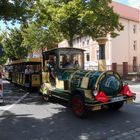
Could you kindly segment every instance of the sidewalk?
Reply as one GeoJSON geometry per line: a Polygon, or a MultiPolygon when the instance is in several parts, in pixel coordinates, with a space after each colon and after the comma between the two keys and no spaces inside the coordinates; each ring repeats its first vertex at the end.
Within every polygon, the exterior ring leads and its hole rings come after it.
{"type": "Polygon", "coordinates": [[[140,85],[140,80],[134,80],[136,81],[130,80],[122,79],[124,83],[125,82],[129,84],[127,85],[140,85]]]}
{"type": "Polygon", "coordinates": [[[122,80],[125,81],[130,85],[140,85],[140,75],[131,74],[131,77],[130,75],[130,74],[126,76],[122,76],[122,80]]]}

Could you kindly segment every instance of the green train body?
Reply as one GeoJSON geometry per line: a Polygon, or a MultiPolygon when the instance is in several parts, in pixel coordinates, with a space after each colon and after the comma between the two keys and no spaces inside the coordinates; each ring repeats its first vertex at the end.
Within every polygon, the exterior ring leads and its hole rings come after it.
{"type": "Polygon", "coordinates": [[[120,109],[123,105],[124,102],[132,102],[135,98],[136,97],[134,93],[132,93],[127,85],[123,83],[120,76],[117,72],[113,72],[112,70],[102,72],[100,71],[88,70],[84,70],[84,51],[80,49],[74,48],[58,48],[43,53],[43,62],[44,70],[42,74],[42,85],[40,91],[42,92],[44,99],[48,99],[53,96],[54,97],[62,99],[68,101],[68,102],[71,106],[74,113],[77,117],[85,117],[87,113],[88,110],[92,110],[92,111],[101,109],[105,106],[106,106],[110,109],[115,110],[120,109]],[[50,61],[50,57],[52,60],[52,57],[55,64],[53,70],[53,76],[51,75],[52,71],[47,68],[48,64],[50,61]],[[63,61],[67,59],[68,60],[67,67],[62,67],[64,66],[63,61]]]}

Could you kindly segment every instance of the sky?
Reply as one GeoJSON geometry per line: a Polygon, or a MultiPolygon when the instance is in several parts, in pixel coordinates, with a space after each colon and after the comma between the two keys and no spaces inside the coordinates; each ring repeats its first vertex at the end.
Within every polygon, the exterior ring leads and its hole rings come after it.
{"type": "Polygon", "coordinates": [[[2,21],[0,21],[0,33],[3,31],[7,31],[12,28],[16,27],[19,28],[20,26],[20,25],[16,23],[14,24],[15,25],[11,24],[11,22],[7,22],[7,24],[6,24],[2,21]]]}
{"type": "MultiPolygon", "coordinates": [[[[125,5],[126,5],[140,9],[140,0],[112,0],[120,3],[121,3],[125,5]]],[[[11,28],[15,27],[15,26],[18,27],[20,26],[18,24],[14,24],[16,25],[14,26],[13,25],[9,23],[6,25],[1,21],[0,22],[0,32],[3,31],[8,31],[7,27],[11,28]]]]}
{"type": "Polygon", "coordinates": [[[140,0],[112,0],[120,3],[121,3],[125,5],[131,6],[132,7],[139,8],[140,10],[140,0]]]}

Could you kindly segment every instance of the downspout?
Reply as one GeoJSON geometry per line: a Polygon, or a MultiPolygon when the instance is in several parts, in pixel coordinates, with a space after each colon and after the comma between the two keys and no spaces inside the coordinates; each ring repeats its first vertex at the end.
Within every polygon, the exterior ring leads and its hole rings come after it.
{"type": "Polygon", "coordinates": [[[131,65],[130,60],[131,60],[130,57],[130,30],[129,32],[130,25],[130,21],[128,19],[128,71],[130,71],[130,63],[131,65]]]}

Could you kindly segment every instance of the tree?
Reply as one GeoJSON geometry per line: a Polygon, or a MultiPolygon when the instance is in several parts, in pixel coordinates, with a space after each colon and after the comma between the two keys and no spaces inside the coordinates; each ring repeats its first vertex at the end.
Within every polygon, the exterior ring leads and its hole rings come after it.
{"type": "Polygon", "coordinates": [[[28,53],[28,48],[22,44],[23,40],[23,38],[20,30],[16,28],[14,29],[12,29],[10,34],[9,34],[6,36],[5,37],[2,42],[3,48],[4,51],[6,56],[8,57],[6,58],[9,58],[13,60],[21,59],[26,57],[28,53]]]}
{"type": "Polygon", "coordinates": [[[7,58],[6,57],[4,53],[2,44],[0,42],[0,59],[1,57],[0,61],[0,65],[1,65],[5,63],[7,58]]]}
{"type": "Polygon", "coordinates": [[[92,12],[95,16],[96,20],[93,21],[95,22],[91,22],[91,21],[87,19],[89,17],[84,18],[86,17],[83,18],[83,23],[84,23],[86,27],[84,31],[86,35],[88,35],[92,37],[94,41],[97,38],[102,37],[106,37],[108,33],[111,34],[112,37],[116,37],[121,30],[123,30],[123,26],[119,21],[119,15],[113,11],[113,7],[111,5],[112,0],[89,0],[87,4],[88,4],[89,10],[92,17],[92,12]]]}
{"type": "Polygon", "coordinates": [[[119,21],[119,17],[115,12],[114,14],[113,8],[109,5],[111,4],[111,0],[56,0],[48,1],[50,0],[42,1],[41,0],[37,3],[36,7],[37,11],[36,18],[35,20],[38,22],[45,23],[48,28],[54,28],[58,30],[56,31],[63,35],[64,38],[68,40],[71,47],[73,46],[73,39],[78,36],[86,35],[90,35],[94,39],[98,37],[105,36],[109,33],[113,34],[111,35],[116,35],[115,31],[119,31],[123,29],[123,27],[119,21]]]}
{"type": "Polygon", "coordinates": [[[23,16],[24,18],[27,12],[26,10],[27,4],[27,2],[23,0],[1,0],[0,3],[0,8],[1,10],[0,15],[0,19],[3,20],[7,21],[14,20],[19,20],[23,19],[23,16]]]}
{"type": "MultiPolygon", "coordinates": [[[[0,59],[1,57],[0,61],[0,65],[5,63],[7,59],[7,58],[3,49],[3,47],[2,43],[0,43],[0,59]]],[[[0,42],[2,42],[3,38],[4,40],[5,33],[4,33],[0,35],[0,42]]]]}
{"type": "Polygon", "coordinates": [[[29,46],[28,47],[31,51],[34,50],[41,48],[42,48],[42,52],[46,46],[48,50],[49,49],[55,46],[57,42],[58,43],[60,39],[61,38],[56,38],[59,36],[57,35],[56,37],[56,33],[52,31],[48,30],[48,28],[43,27],[34,23],[32,23],[27,27],[29,28],[23,28],[23,32],[22,33],[24,40],[23,39],[23,43],[25,46],[29,46]]]}
{"type": "Polygon", "coordinates": [[[36,21],[42,24],[45,24],[46,22],[46,27],[47,25],[48,29],[55,29],[58,34],[64,36],[62,37],[69,40],[70,47],[74,45],[72,43],[75,36],[80,34],[82,25],[80,25],[80,20],[79,16],[83,9],[82,10],[82,5],[81,1],[77,0],[79,1],[72,0],[74,1],[62,0],[53,0],[51,1],[43,1],[45,2],[40,1],[39,4],[38,2],[35,8],[41,10],[35,11],[38,13],[37,16],[36,21]]]}

